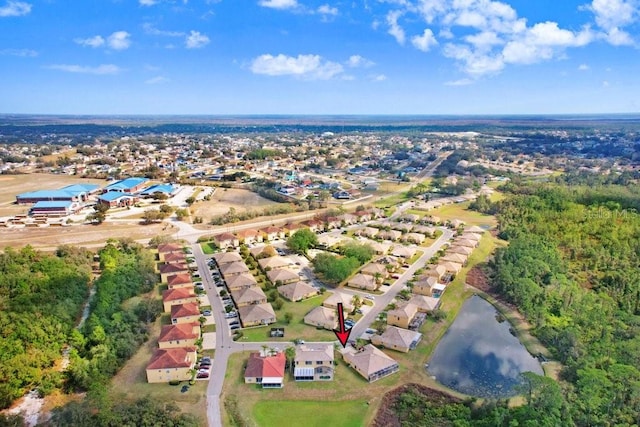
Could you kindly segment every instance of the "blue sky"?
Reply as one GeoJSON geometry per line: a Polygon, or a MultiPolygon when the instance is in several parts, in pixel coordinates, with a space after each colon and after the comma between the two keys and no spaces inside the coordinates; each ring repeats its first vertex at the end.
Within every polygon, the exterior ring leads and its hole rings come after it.
{"type": "Polygon", "coordinates": [[[95,114],[501,114],[608,113],[640,111],[640,0],[343,0],[0,0],[0,113],[95,114]]]}

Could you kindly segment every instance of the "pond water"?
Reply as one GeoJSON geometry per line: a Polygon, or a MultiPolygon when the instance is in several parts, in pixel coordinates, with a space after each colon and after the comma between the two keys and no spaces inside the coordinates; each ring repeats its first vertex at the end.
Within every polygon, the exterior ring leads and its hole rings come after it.
{"type": "Polygon", "coordinates": [[[521,381],[520,374],[527,371],[542,375],[543,371],[538,359],[534,358],[511,332],[511,324],[502,317],[491,304],[478,296],[473,296],[464,303],[457,317],[436,348],[427,368],[430,375],[435,376],[439,382],[459,392],[476,397],[501,398],[517,395],[516,387],[521,381]]]}

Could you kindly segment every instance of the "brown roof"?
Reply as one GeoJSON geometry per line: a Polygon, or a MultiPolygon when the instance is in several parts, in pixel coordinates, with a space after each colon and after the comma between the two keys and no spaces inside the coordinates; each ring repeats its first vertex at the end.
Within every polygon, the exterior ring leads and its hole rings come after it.
{"type": "Polygon", "coordinates": [[[167,263],[183,263],[186,261],[186,257],[184,253],[171,252],[164,255],[164,261],[167,263]]]}
{"type": "Polygon", "coordinates": [[[227,263],[220,266],[219,269],[222,275],[225,276],[238,274],[245,273],[249,272],[249,269],[243,261],[239,261],[237,262],[227,263]]]}
{"type": "Polygon", "coordinates": [[[270,303],[261,303],[263,304],[258,304],[240,307],[238,309],[239,314],[241,321],[244,325],[245,323],[249,324],[258,321],[262,322],[263,320],[268,321],[275,320],[276,316],[274,311],[270,303]]]}
{"type": "Polygon", "coordinates": [[[297,282],[289,284],[278,287],[278,292],[286,298],[290,300],[295,301],[309,296],[318,294],[318,290],[304,282],[297,282]]]}
{"type": "Polygon", "coordinates": [[[383,370],[398,364],[396,361],[369,343],[361,351],[354,353],[346,352],[343,356],[346,362],[358,368],[358,370],[364,372],[369,376],[383,370]]]}
{"type": "Polygon", "coordinates": [[[278,269],[267,271],[267,276],[272,283],[275,283],[279,281],[285,282],[299,279],[299,276],[295,273],[285,268],[278,269]]]}
{"type": "Polygon", "coordinates": [[[185,264],[179,263],[169,263],[167,264],[163,264],[159,266],[159,270],[161,274],[178,273],[184,272],[185,271],[189,271],[189,267],[185,264]]]}
{"type": "Polygon", "coordinates": [[[183,248],[181,245],[174,243],[169,243],[165,244],[162,244],[158,246],[158,252],[161,253],[179,252],[183,252],[183,248]]]}
{"type": "Polygon", "coordinates": [[[217,242],[232,241],[236,240],[236,236],[234,234],[225,232],[214,236],[214,238],[217,242]]]}
{"type": "Polygon", "coordinates": [[[213,255],[213,257],[218,265],[226,264],[228,263],[242,261],[242,257],[237,253],[233,252],[220,252],[222,253],[217,253],[213,255]]]}
{"type": "Polygon", "coordinates": [[[253,303],[257,301],[266,301],[266,295],[260,287],[256,286],[251,286],[253,287],[242,288],[231,291],[231,295],[236,304],[249,303],[253,303]]]}
{"type": "Polygon", "coordinates": [[[185,298],[194,297],[196,296],[192,288],[179,288],[175,289],[165,290],[163,293],[163,302],[177,300],[185,298]]]}
{"type": "Polygon", "coordinates": [[[181,368],[185,367],[190,368],[193,364],[190,355],[196,351],[195,347],[185,347],[183,348],[177,348],[157,349],[151,359],[146,369],[148,370],[153,369],[160,369],[181,368]]]}
{"type": "Polygon", "coordinates": [[[184,304],[173,305],[171,308],[171,317],[172,319],[197,315],[201,314],[200,313],[199,306],[195,303],[188,303],[184,304]]]}
{"type": "Polygon", "coordinates": [[[181,323],[183,324],[170,325],[166,325],[162,327],[158,340],[160,342],[173,341],[189,339],[195,339],[199,338],[199,324],[195,323],[181,323]]]}
{"type": "Polygon", "coordinates": [[[237,275],[229,277],[230,278],[225,278],[225,282],[226,282],[229,289],[233,289],[238,288],[249,286],[253,286],[257,285],[257,281],[251,274],[247,273],[242,273],[237,275]]]}
{"type": "Polygon", "coordinates": [[[273,356],[268,356],[264,357],[259,354],[261,353],[251,353],[245,369],[244,377],[249,378],[265,378],[284,377],[284,375],[286,360],[284,353],[280,352],[273,356]]]}
{"type": "Polygon", "coordinates": [[[179,274],[178,274],[167,276],[167,284],[170,286],[189,283],[192,283],[191,275],[187,273],[181,273],[179,274]]]}

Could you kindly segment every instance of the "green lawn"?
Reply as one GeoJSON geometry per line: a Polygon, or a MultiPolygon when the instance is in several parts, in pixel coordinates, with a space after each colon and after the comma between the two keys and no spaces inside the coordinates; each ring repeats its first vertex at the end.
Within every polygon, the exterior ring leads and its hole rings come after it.
{"type": "Polygon", "coordinates": [[[212,242],[202,242],[200,244],[204,254],[210,255],[211,254],[215,253],[217,249],[214,243],[212,242]]]}
{"type": "Polygon", "coordinates": [[[330,292],[299,302],[295,302],[285,301],[283,307],[279,310],[275,312],[278,320],[275,324],[247,329],[243,330],[244,337],[239,340],[239,342],[246,341],[255,342],[268,341],[292,341],[296,339],[302,339],[310,341],[330,341],[335,340],[335,335],[330,331],[323,329],[319,330],[312,326],[304,324],[303,319],[306,314],[314,308],[321,305],[324,300],[330,296],[330,292]],[[270,329],[275,327],[281,327],[285,328],[285,337],[281,338],[271,338],[268,336],[270,329]],[[288,325],[284,320],[284,314],[288,312],[294,316],[288,325]]]}
{"type": "Polygon", "coordinates": [[[474,211],[468,210],[469,202],[463,202],[465,203],[451,204],[435,209],[429,212],[432,215],[439,217],[444,221],[447,220],[458,219],[463,221],[470,225],[476,225],[480,226],[482,225],[495,226],[496,222],[495,217],[490,215],[485,215],[474,211]]]}
{"type": "Polygon", "coordinates": [[[368,407],[366,400],[359,400],[332,402],[308,401],[268,401],[258,402],[253,409],[253,416],[258,426],[264,427],[296,425],[302,425],[312,427],[323,427],[327,426],[338,427],[359,427],[364,425],[364,420],[368,407]]]}

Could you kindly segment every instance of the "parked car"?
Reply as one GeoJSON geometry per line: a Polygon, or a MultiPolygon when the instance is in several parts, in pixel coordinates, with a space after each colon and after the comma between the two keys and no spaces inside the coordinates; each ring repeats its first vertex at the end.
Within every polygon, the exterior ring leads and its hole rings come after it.
{"type": "Polygon", "coordinates": [[[230,326],[230,330],[236,330],[240,328],[240,325],[236,324],[230,326]]]}
{"type": "Polygon", "coordinates": [[[204,310],[202,313],[203,316],[211,316],[212,314],[211,310],[204,310]]]}
{"type": "Polygon", "coordinates": [[[364,298],[372,301],[375,300],[375,297],[371,295],[365,295],[365,297],[364,298]]]}
{"type": "Polygon", "coordinates": [[[209,378],[209,373],[208,371],[200,372],[200,371],[196,374],[196,378],[201,379],[205,379],[209,378]]]}

